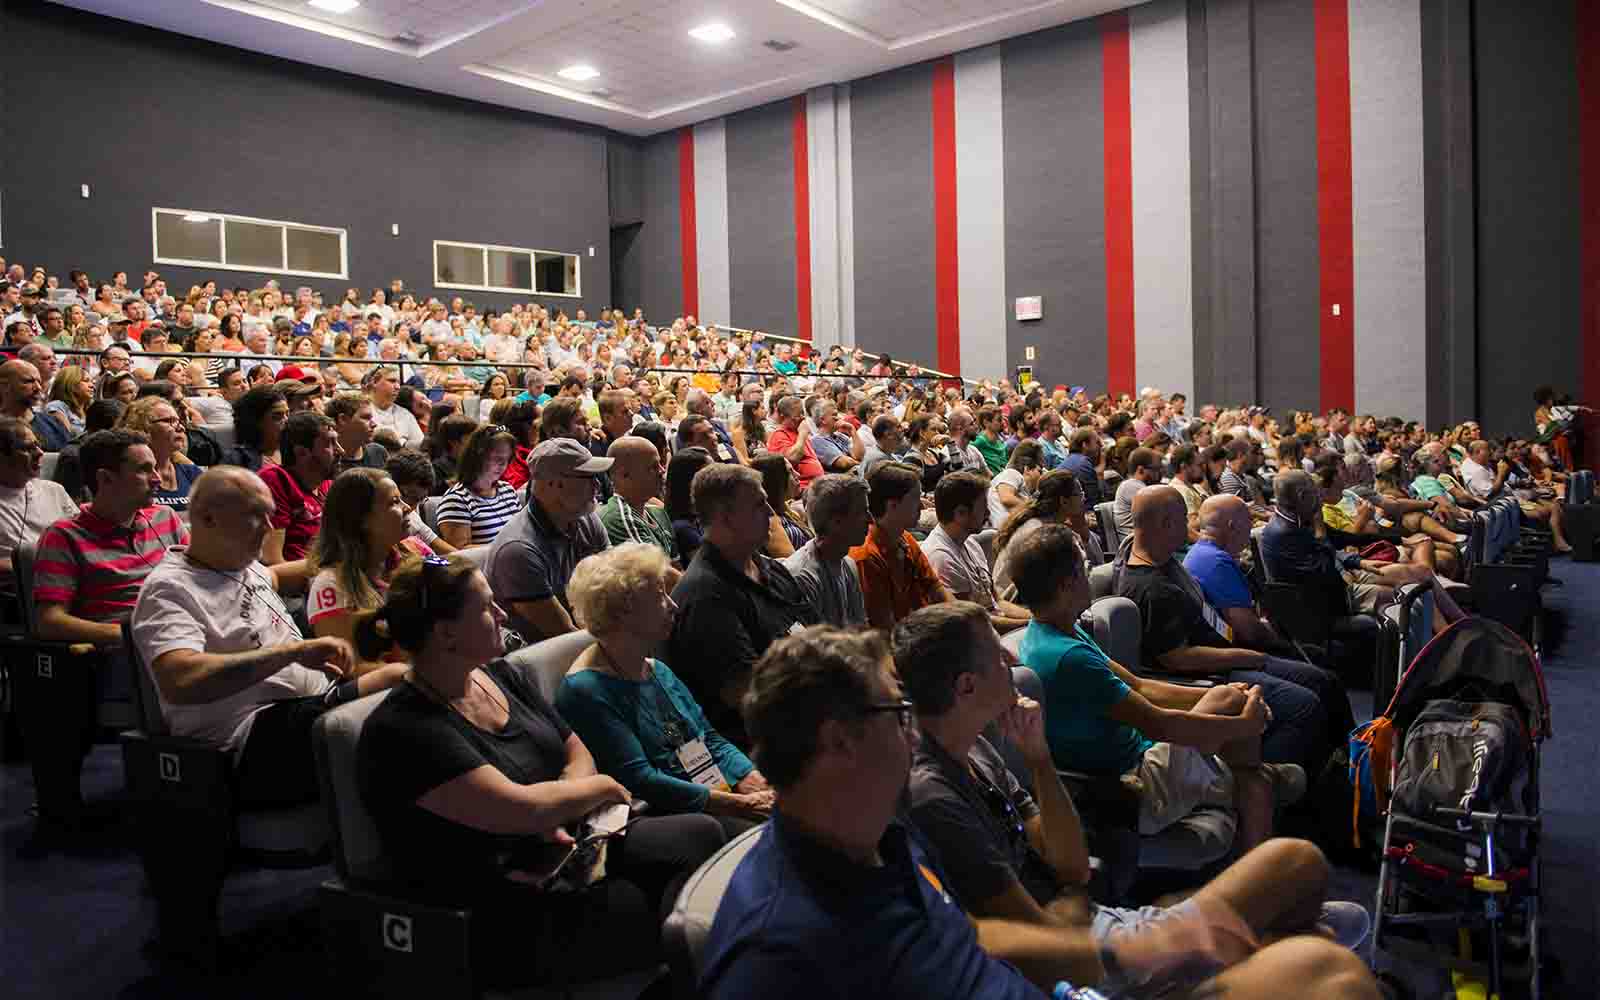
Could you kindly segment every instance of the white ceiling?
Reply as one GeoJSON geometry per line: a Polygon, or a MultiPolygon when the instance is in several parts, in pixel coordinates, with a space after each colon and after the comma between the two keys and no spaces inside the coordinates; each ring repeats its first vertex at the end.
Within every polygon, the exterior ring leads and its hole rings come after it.
{"type": "Polygon", "coordinates": [[[55,0],[65,5],[280,57],[452,95],[579,120],[644,136],[803,92],[810,87],[844,81],[1132,5],[1132,0],[365,0],[350,14],[330,14],[299,0],[55,0]],[[687,36],[689,28],[718,21],[735,31],[734,39],[713,46],[687,36]],[[559,68],[588,63],[600,74],[580,84],[556,76],[559,68]],[[786,52],[773,51],[767,41],[795,44],[786,52]]]}

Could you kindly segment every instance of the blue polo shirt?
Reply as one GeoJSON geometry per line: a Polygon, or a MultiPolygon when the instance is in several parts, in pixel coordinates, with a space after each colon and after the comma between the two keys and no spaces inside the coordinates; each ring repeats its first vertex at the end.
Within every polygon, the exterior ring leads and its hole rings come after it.
{"type": "Polygon", "coordinates": [[[1232,608],[1253,609],[1254,603],[1245,576],[1232,556],[1208,539],[1203,538],[1192,546],[1182,563],[1199,584],[1209,604],[1219,613],[1232,608]]]}
{"type": "Polygon", "coordinates": [[[834,1000],[1039,1000],[1045,995],[1012,966],[991,957],[979,947],[973,925],[945,887],[945,878],[919,833],[894,821],[878,843],[882,867],[862,867],[806,836],[777,813],[736,870],[719,907],[705,947],[700,994],[710,1000],[814,1000],[822,996],[834,1000]]]}

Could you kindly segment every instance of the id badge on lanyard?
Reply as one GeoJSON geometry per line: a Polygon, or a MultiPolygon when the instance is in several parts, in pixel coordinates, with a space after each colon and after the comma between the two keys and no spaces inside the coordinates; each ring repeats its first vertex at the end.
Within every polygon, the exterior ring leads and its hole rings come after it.
{"type": "Polygon", "coordinates": [[[678,747],[675,752],[682,767],[692,782],[716,790],[727,790],[729,786],[702,739],[695,738],[678,747]]]}
{"type": "Polygon", "coordinates": [[[1212,608],[1208,602],[1202,602],[1202,615],[1208,625],[1227,641],[1231,643],[1233,639],[1233,631],[1230,625],[1212,608]]]}

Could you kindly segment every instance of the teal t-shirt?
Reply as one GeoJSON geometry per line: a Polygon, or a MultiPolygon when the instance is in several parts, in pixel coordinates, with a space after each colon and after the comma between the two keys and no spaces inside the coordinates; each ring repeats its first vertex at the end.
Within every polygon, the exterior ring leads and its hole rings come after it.
{"type": "Polygon", "coordinates": [[[1420,499],[1430,501],[1437,497],[1449,493],[1437,477],[1431,476],[1419,476],[1414,479],[1412,487],[1420,499]]]}
{"type": "Polygon", "coordinates": [[[1107,656],[1079,625],[1070,634],[1037,620],[1028,625],[1020,646],[1021,662],[1040,676],[1045,694],[1046,735],[1054,762],[1059,768],[1103,775],[1121,775],[1137,767],[1145,751],[1155,744],[1136,729],[1108,717],[1108,710],[1127,696],[1130,690],[1111,668],[1107,656]]]}

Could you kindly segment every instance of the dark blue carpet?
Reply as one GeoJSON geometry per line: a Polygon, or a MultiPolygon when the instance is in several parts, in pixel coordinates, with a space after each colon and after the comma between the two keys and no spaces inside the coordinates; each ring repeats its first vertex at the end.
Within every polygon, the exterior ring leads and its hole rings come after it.
{"type": "MultiPolygon", "coordinates": [[[[229,878],[222,903],[223,930],[230,937],[225,974],[202,980],[159,976],[141,951],[152,928],[153,906],[143,894],[140,865],[116,829],[76,853],[29,861],[17,856],[31,829],[32,781],[25,763],[0,767],[0,985],[9,998],[98,998],[188,997],[273,998],[317,992],[322,968],[314,890],[332,869],[240,872],[229,878]]],[[[1594,666],[1600,638],[1600,566],[1560,560],[1551,569],[1566,585],[1544,591],[1556,634],[1545,663],[1556,736],[1546,746],[1543,776],[1545,904],[1549,948],[1562,965],[1562,977],[1546,995],[1590,999],[1599,994],[1600,886],[1600,674],[1594,666]]],[[[86,768],[84,787],[91,800],[113,800],[123,784],[117,747],[97,746],[86,768]]],[[[1333,895],[1372,906],[1375,877],[1343,868],[1336,873],[1333,895]]],[[[1442,996],[1445,981],[1429,969],[1397,968],[1421,1000],[1442,996]]],[[[1371,716],[1370,696],[1355,692],[1358,719],[1371,716]]]]}

